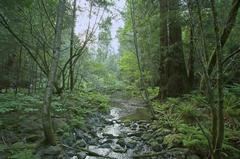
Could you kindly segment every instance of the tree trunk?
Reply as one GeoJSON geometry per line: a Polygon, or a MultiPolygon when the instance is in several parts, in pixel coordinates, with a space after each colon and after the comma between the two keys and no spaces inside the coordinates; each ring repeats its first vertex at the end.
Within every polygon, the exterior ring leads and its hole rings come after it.
{"type": "MultiPolygon", "coordinates": [[[[238,12],[240,5],[240,0],[233,0],[232,3],[232,7],[229,13],[227,21],[224,29],[222,34],[221,35],[220,40],[222,49],[223,47],[227,41],[228,38],[236,22],[238,12]]],[[[217,48],[216,48],[211,55],[208,63],[208,70],[209,74],[211,74],[213,70],[213,69],[217,62],[216,61],[217,48]]]]}
{"type": "Polygon", "coordinates": [[[215,34],[216,44],[216,55],[217,73],[217,79],[218,105],[218,109],[217,132],[217,136],[216,144],[213,156],[214,159],[221,159],[222,146],[224,138],[224,115],[223,96],[223,72],[222,61],[223,57],[222,52],[222,48],[221,44],[222,44],[220,36],[220,31],[218,21],[218,16],[216,8],[215,0],[211,0],[211,5],[213,17],[215,34]]]}
{"type": "Polygon", "coordinates": [[[70,64],[70,68],[69,72],[70,78],[70,90],[72,91],[74,87],[74,68],[72,59],[74,46],[74,30],[75,26],[76,12],[76,0],[74,0],[73,5],[73,10],[72,15],[73,13],[72,20],[71,32],[70,45],[70,60],[71,58],[70,64]]]}
{"type": "Polygon", "coordinates": [[[194,51],[195,53],[194,48],[194,38],[193,40],[194,36],[193,34],[194,30],[193,32],[193,27],[190,27],[190,36],[189,49],[189,53],[188,66],[188,70],[189,72],[188,77],[189,85],[190,89],[193,89],[194,85],[194,51]]]}
{"type": "Polygon", "coordinates": [[[187,87],[187,74],[186,69],[183,52],[182,39],[182,35],[181,26],[179,21],[179,17],[178,13],[179,9],[179,0],[160,0],[160,21],[161,19],[160,28],[160,42],[161,50],[160,54],[161,54],[159,74],[160,74],[159,93],[162,98],[169,97],[175,97],[181,95],[186,91],[187,87]]]}
{"type": "Polygon", "coordinates": [[[56,143],[56,141],[53,129],[50,111],[51,104],[51,100],[54,84],[56,76],[58,61],[59,61],[61,44],[61,38],[63,22],[63,18],[65,9],[65,6],[66,0],[59,0],[59,2],[57,12],[57,18],[55,30],[55,36],[53,46],[53,56],[51,65],[50,69],[50,73],[49,73],[47,86],[45,94],[43,107],[42,110],[42,117],[43,127],[45,138],[45,140],[46,144],[55,145],[56,143]]]}
{"type": "Polygon", "coordinates": [[[140,60],[140,53],[138,43],[137,35],[137,31],[135,17],[135,13],[134,11],[135,9],[133,0],[131,0],[130,3],[130,8],[132,24],[133,36],[134,43],[136,56],[137,58],[138,67],[140,74],[140,83],[142,88],[140,90],[142,91],[143,89],[143,95],[144,93],[143,97],[149,107],[150,110],[153,118],[155,118],[154,113],[154,111],[150,102],[149,101],[149,97],[146,85],[145,84],[145,78],[143,72],[143,71],[140,60]]]}

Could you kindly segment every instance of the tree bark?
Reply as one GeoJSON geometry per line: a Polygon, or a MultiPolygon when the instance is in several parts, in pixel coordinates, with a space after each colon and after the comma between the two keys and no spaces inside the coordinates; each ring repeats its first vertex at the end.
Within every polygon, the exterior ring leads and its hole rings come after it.
{"type": "Polygon", "coordinates": [[[159,93],[162,98],[169,97],[174,97],[182,95],[187,89],[187,75],[184,57],[183,53],[182,38],[182,34],[181,27],[179,19],[180,18],[179,13],[179,0],[160,0],[160,21],[161,19],[160,28],[160,47],[161,45],[160,54],[160,68],[159,75],[160,73],[159,93]]]}
{"type": "Polygon", "coordinates": [[[138,43],[137,35],[137,31],[135,17],[135,9],[133,0],[130,0],[130,6],[131,18],[132,24],[133,36],[135,51],[137,59],[138,66],[140,74],[140,82],[142,89],[141,87],[141,91],[143,90],[144,95],[144,99],[147,103],[147,105],[148,105],[151,112],[153,118],[155,118],[154,113],[153,107],[152,106],[150,102],[149,101],[149,97],[146,85],[145,84],[145,78],[143,72],[143,71],[140,60],[140,53],[138,43]]]}
{"type": "Polygon", "coordinates": [[[217,83],[218,101],[218,112],[217,127],[218,125],[216,140],[216,145],[214,146],[215,148],[213,156],[214,159],[221,159],[222,146],[224,138],[224,115],[223,96],[223,72],[222,61],[223,57],[222,52],[222,42],[220,36],[220,30],[218,22],[218,16],[216,8],[215,0],[211,0],[211,5],[213,17],[214,27],[215,32],[216,48],[216,55],[217,73],[217,83]]]}
{"type": "Polygon", "coordinates": [[[72,91],[74,87],[74,68],[72,56],[73,56],[74,42],[74,30],[75,26],[76,12],[76,0],[74,0],[73,5],[73,10],[72,15],[73,13],[72,20],[71,32],[70,45],[70,60],[71,58],[69,71],[70,79],[70,90],[72,91]]]}
{"type": "Polygon", "coordinates": [[[47,86],[44,99],[44,103],[42,109],[42,118],[44,134],[45,136],[45,140],[46,144],[55,145],[56,143],[56,141],[53,129],[50,111],[51,103],[51,99],[54,85],[56,76],[58,62],[59,60],[61,48],[61,38],[63,22],[63,18],[65,9],[65,6],[66,0],[59,0],[59,2],[57,12],[57,17],[55,30],[55,34],[53,46],[53,56],[51,65],[50,69],[50,73],[49,73],[47,86]]]}

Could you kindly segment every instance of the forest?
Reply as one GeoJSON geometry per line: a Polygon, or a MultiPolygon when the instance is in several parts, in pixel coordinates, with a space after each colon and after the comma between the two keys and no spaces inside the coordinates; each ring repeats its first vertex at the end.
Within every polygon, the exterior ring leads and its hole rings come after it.
{"type": "Polygon", "coordinates": [[[240,154],[240,4],[240,0],[0,0],[0,159],[240,159],[240,154]]]}

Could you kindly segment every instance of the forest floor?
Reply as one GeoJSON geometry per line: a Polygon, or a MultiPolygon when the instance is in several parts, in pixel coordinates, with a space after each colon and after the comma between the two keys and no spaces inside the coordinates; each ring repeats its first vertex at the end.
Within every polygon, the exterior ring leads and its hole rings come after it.
{"type": "MultiPolygon", "coordinates": [[[[0,152],[0,158],[3,159],[7,158],[26,159],[44,158],[45,159],[80,159],[84,158],[88,159],[103,158],[128,159],[135,158],[140,158],[144,159],[148,158],[191,159],[198,159],[199,157],[191,153],[191,151],[185,148],[181,148],[179,140],[175,141],[175,137],[171,139],[172,130],[167,128],[161,127],[158,122],[151,121],[151,117],[145,103],[139,98],[127,98],[123,96],[121,92],[116,92],[111,95],[109,99],[110,101],[108,111],[104,112],[93,109],[84,110],[87,115],[82,115],[83,110],[71,119],[68,113],[55,113],[53,116],[54,129],[58,137],[58,144],[55,146],[43,146],[41,142],[43,137],[42,131],[41,118],[39,112],[31,112],[11,111],[7,113],[2,113],[1,116],[2,127],[1,131],[0,152]],[[83,119],[76,120],[80,115],[84,118],[82,122],[78,122],[83,119]],[[175,145],[169,146],[168,140],[174,140],[170,143],[175,145]],[[70,124],[72,128],[68,128],[70,124]]],[[[77,105],[80,103],[74,103],[77,105]]]]}

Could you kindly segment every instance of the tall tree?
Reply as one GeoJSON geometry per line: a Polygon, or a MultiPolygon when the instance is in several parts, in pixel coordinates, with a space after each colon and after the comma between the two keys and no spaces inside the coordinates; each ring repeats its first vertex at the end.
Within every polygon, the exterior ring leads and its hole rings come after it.
{"type": "Polygon", "coordinates": [[[71,31],[70,44],[70,66],[69,70],[70,80],[70,90],[72,91],[74,87],[74,73],[73,60],[72,55],[73,57],[74,41],[74,30],[75,26],[76,12],[76,0],[74,0],[73,3],[72,19],[71,31]]]}
{"type": "Polygon", "coordinates": [[[42,109],[42,119],[44,132],[46,145],[47,144],[55,145],[56,143],[56,141],[53,129],[52,123],[50,110],[51,104],[51,99],[54,85],[56,77],[58,63],[60,55],[61,49],[61,39],[63,23],[63,19],[65,8],[65,6],[66,0],[59,0],[59,4],[58,5],[56,22],[55,31],[55,35],[53,45],[53,56],[49,74],[48,77],[48,81],[44,99],[44,103],[42,109]]]}
{"type": "Polygon", "coordinates": [[[219,24],[218,15],[216,8],[216,4],[215,0],[211,0],[211,6],[213,17],[214,28],[215,32],[216,48],[216,54],[217,72],[217,81],[218,103],[218,117],[217,124],[218,128],[217,133],[217,137],[216,144],[213,156],[213,159],[221,159],[222,146],[224,138],[224,116],[223,97],[223,68],[222,59],[223,59],[221,43],[220,32],[219,24]]]}
{"type": "Polygon", "coordinates": [[[179,8],[179,0],[159,0],[160,4],[160,44],[161,48],[160,53],[160,65],[159,74],[160,78],[159,87],[159,97],[163,98],[171,96],[172,97],[178,96],[184,93],[187,88],[186,80],[187,76],[184,58],[183,52],[182,37],[182,33],[180,21],[179,8]]]}

